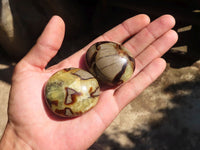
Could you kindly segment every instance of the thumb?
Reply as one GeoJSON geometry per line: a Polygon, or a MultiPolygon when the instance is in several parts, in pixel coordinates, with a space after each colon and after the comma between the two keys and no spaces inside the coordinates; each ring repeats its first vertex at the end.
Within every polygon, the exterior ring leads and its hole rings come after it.
{"type": "Polygon", "coordinates": [[[32,66],[37,68],[44,69],[48,63],[56,54],[60,48],[62,44],[64,37],[65,29],[65,25],[63,20],[58,16],[53,16],[48,23],[40,37],[38,39],[36,43],[33,47],[22,60],[32,66]]]}

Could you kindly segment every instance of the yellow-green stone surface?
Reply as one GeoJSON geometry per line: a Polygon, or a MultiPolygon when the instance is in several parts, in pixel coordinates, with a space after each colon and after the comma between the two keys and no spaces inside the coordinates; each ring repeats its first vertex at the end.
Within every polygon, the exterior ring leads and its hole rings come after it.
{"type": "Polygon", "coordinates": [[[52,112],[57,115],[63,117],[75,117],[80,115],[86,112],[92,108],[97,104],[100,92],[99,84],[98,83],[96,79],[89,73],[81,69],[77,68],[67,68],[69,69],[64,69],[59,71],[53,75],[51,76],[46,85],[45,90],[45,98],[48,105],[52,112]]]}

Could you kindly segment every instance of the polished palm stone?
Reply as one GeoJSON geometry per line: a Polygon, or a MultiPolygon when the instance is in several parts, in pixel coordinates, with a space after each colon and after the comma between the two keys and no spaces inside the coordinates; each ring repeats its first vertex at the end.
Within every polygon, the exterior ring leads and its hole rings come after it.
{"type": "Polygon", "coordinates": [[[128,50],[123,46],[119,44],[113,42],[107,41],[101,41],[103,42],[98,42],[92,45],[88,50],[86,54],[86,61],[88,69],[99,81],[112,85],[118,85],[130,79],[134,71],[135,67],[135,62],[132,56],[128,50]]]}
{"type": "Polygon", "coordinates": [[[88,111],[92,108],[97,104],[100,92],[99,84],[98,83],[96,79],[88,72],[81,69],[75,68],[67,68],[69,69],[64,69],[57,72],[49,78],[49,79],[45,87],[45,98],[48,105],[52,112],[59,116],[64,117],[75,117],[80,115],[88,111]]]}

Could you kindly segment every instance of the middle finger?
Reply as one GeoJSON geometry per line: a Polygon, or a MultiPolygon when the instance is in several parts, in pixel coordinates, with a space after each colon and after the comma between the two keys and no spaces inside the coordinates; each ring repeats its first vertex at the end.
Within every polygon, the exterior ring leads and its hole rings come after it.
{"type": "Polygon", "coordinates": [[[170,15],[164,15],[155,20],[146,27],[143,29],[137,34],[132,38],[125,43],[124,46],[131,51],[131,52],[134,58],[135,57],[138,55],[147,47],[158,38],[165,33],[171,29],[175,24],[175,19],[170,15]]]}

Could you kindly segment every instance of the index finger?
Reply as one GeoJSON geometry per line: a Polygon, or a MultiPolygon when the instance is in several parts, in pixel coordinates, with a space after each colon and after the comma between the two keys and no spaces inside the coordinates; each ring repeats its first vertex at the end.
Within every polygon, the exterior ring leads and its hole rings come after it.
{"type": "Polygon", "coordinates": [[[143,14],[141,14],[136,16],[135,16],[126,20],[120,24],[108,31],[94,40],[89,44],[81,50],[79,51],[62,62],[63,65],[67,63],[64,62],[70,62],[71,65],[75,67],[79,67],[81,63],[79,62],[82,61],[81,58],[85,53],[88,48],[93,44],[99,41],[111,41],[119,43],[123,43],[123,42],[137,33],[145,27],[150,23],[150,19],[147,15],[143,14]]]}
{"type": "Polygon", "coordinates": [[[101,38],[105,39],[104,40],[117,42],[118,43],[122,43],[130,37],[137,33],[138,32],[150,23],[150,19],[147,15],[141,14],[134,17],[128,19],[123,22],[107,32],[103,34],[101,38]]]}

